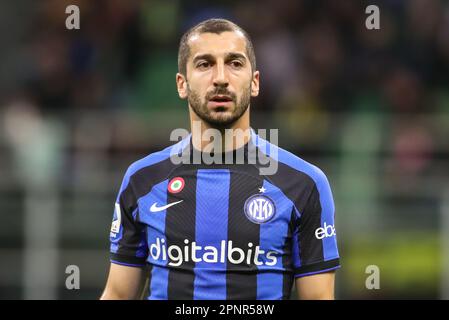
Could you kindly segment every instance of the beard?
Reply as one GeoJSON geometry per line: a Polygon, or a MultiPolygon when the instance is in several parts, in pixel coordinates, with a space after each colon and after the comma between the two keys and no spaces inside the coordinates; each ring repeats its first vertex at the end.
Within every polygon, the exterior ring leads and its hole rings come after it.
{"type": "Polygon", "coordinates": [[[199,118],[213,127],[220,128],[225,128],[229,127],[237,121],[245,113],[249,106],[251,94],[251,82],[243,91],[241,98],[238,101],[235,94],[230,92],[225,88],[219,87],[215,90],[207,94],[203,102],[198,94],[195,90],[191,90],[190,86],[187,84],[188,92],[188,102],[195,113],[199,118]],[[216,95],[226,95],[231,97],[234,107],[232,110],[225,110],[224,107],[219,107],[214,110],[209,110],[208,105],[209,99],[216,95]]]}

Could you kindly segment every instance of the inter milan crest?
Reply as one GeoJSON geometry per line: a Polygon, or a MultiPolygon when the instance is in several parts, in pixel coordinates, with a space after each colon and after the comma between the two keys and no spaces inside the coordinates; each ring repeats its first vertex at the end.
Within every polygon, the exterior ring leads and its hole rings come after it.
{"type": "Polygon", "coordinates": [[[256,194],[247,199],[245,202],[244,208],[245,214],[249,220],[255,223],[260,224],[267,222],[272,219],[275,214],[275,205],[271,199],[264,195],[256,194]]]}

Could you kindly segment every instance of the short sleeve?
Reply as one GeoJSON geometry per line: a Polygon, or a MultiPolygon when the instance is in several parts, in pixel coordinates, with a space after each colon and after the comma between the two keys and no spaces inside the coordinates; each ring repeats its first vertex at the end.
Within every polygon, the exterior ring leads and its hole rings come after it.
{"type": "Polygon", "coordinates": [[[323,172],[319,171],[319,174],[315,181],[308,200],[295,225],[293,236],[293,243],[294,247],[293,250],[294,273],[295,277],[305,276],[330,271],[340,267],[340,259],[338,250],[335,223],[335,210],[333,198],[329,183],[323,172]]]}
{"type": "Polygon", "coordinates": [[[148,255],[148,247],[146,237],[146,229],[144,224],[136,220],[137,213],[138,209],[137,200],[133,192],[131,182],[127,173],[123,181],[115,203],[113,217],[110,234],[110,258],[111,262],[123,265],[140,267],[145,265],[146,259],[148,255]]]}

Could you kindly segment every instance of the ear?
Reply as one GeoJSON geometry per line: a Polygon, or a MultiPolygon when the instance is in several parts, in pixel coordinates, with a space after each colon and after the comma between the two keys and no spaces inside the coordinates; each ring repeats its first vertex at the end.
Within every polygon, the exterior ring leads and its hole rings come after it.
{"type": "Polygon", "coordinates": [[[187,84],[187,80],[185,76],[180,73],[177,73],[176,76],[176,81],[178,94],[181,99],[186,99],[188,95],[187,84]]]}
{"type": "Polygon", "coordinates": [[[253,97],[257,97],[259,93],[259,79],[260,75],[259,71],[255,71],[253,74],[251,84],[251,96],[253,97]]]}

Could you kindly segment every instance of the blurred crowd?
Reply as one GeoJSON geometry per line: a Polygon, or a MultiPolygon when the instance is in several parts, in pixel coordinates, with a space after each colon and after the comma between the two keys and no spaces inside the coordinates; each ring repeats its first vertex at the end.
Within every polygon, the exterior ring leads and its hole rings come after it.
{"type": "Polygon", "coordinates": [[[130,104],[137,104],[142,108],[156,108],[175,107],[180,105],[173,91],[177,49],[180,37],[187,28],[204,19],[212,17],[223,17],[231,19],[247,30],[254,41],[259,68],[262,72],[262,85],[261,96],[257,101],[257,109],[271,110],[306,107],[335,111],[363,108],[364,104],[355,102],[365,96],[375,95],[382,100],[379,109],[395,112],[425,112],[443,108],[442,98],[448,85],[449,59],[449,9],[447,2],[436,0],[389,0],[378,3],[381,17],[380,30],[367,30],[365,26],[367,1],[343,1],[278,1],[274,0],[235,2],[217,1],[211,4],[206,1],[133,1],[107,0],[89,1],[83,0],[71,1],[45,0],[38,3],[28,1],[30,8],[26,8],[26,1],[20,5],[2,4],[5,8],[18,7],[8,27],[21,30],[19,36],[8,40],[2,63],[6,63],[0,89],[3,105],[11,98],[22,96],[34,102],[41,111],[56,112],[71,110],[128,108],[130,104]],[[65,6],[76,3],[81,9],[81,30],[70,31],[65,28],[65,6]]]}
{"type": "MultiPolygon", "coordinates": [[[[290,132],[303,128],[298,134],[307,135],[307,128],[323,123],[322,141],[331,137],[335,125],[328,124],[327,112],[380,112],[390,114],[416,114],[447,111],[449,100],[449,7],[446,1],[432,0],[392,0],[373,2],[353,0],[343,1],[334,0],[328,1],[303,0],[293,1],[266,0],[262,1],[216,1],[212,4],[206,1],[141,1],[101,0],[93,1],[45,0],[40,2],[3,3],[5,49],[0,55],[3,66],[0,81],[0,103],[8,110],[15,107],[32,108],[36,114],[66,116],[66,123],[81,113],[107,114],[140,113],[145,114],[160,110],[185,111],[185,102],[179,99],[175,90],[174,76],[177,70],[177,50],[180,37],[190,26],[210,17],[222,17],[231,19],[248,31],[253,40],[261,76],[261,94],[253,103],[254,113],[275,114],[290,132]],[[70,4],[77,4],[81,11],[81,30],[66,30],[65,25],[65,7],[70,4]],[[378,4],[380,11],[380,30],[367,30],[364,23],[368,16],[365,9],[368,4],[378,4]]],[[[410,130],[425,144],[423,154],[431,147],[432,133],[420,126],[412,125],[396,133],[393,147],[399,154],[403,148],[411,148],[404,140],[410,130]]],[[[186,113],[178,112],[179,117],[185,117],[186,113]]]]}

